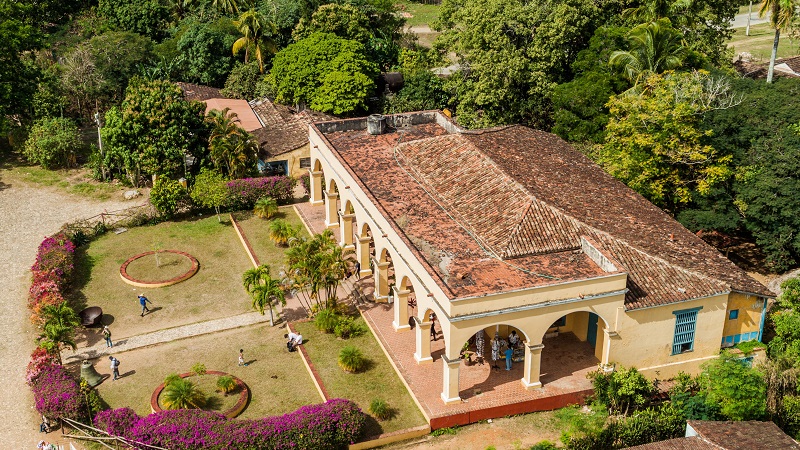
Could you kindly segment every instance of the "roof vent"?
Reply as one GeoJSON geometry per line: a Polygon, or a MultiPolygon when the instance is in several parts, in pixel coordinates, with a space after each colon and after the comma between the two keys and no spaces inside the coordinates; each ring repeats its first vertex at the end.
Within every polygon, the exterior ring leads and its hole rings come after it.
{"type": "Polygon", "coordinates": [[[374,135],[378,135],[383,134],[386,130],[386,116],[379,114],[373,114],[367,117],[367,130],[369,134],[374,135]]]}

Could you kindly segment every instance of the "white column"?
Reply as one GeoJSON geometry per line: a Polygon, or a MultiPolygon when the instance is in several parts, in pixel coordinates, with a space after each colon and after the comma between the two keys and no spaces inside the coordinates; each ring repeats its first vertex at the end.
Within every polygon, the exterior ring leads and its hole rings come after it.
{"type": "Polygon", "coordinates": [[[451,361],[446,355],[442,355],[443,367],[443,390],[441,394],[441,398],[445,404],[450,404],[462,401],[459,395],[459,370],[461,359],[457,358],[451,361]]]}
{"type": "Polygon", "coordinates": [[[394,310],[394,317],[393,326],[396,332],[411,330],[408,324],[408,298],[411,291],[409,290],[399,290],[396,286],[392,286],[394,302],[393,308],[394,310]]]}
{"type": "Polygon", "coordinates": [[[541,362],[541,352],[544,347],[544,344],[536,344],[530,345],[525,342],[525,353],[524,376],[522,380],[521,380],[526,389],[542,388],[542,383],[540,382],[541,362]]]}
{"type": "Polygon", "coordinates": [[[337,203],[338,197],[338,193],[334,192],[330,192],[326,194],[326,222],[325,224],[327,228],[335,228],[339,227],[339,221],[337,203]]]}
{"type": "Polygon", "coordinates": [[[360,267],[359,277],[363,277],[368,276],[372,274],[369,263],[370,255],[369,246],[371,241],[371,237],[359,237],[357,241],[357,245],[356,254],[360,267]]]}
{"type": "Polygon", "coordinates": [[[418,364],[423,364],[432,362],[432,359],[430,351],[430,329],[433,322],[423,322],[415,316],[414,319],[416,323],[416,350],[414,357],[418,364]]]}
{"type": "Polygon", "coordinates": [[[373,258],[374,277],[375,283],[374,294],[373,294],[375,302],[388,302],[388,294],[389,290],[388,279],[388,270],[389,262],[379,262],[373,258]]]}
{"type": "Polygon", "coordinates": [[[323,186],[324,182],[323,177],[323,171],[318,171],[316,172],[309,170],[310,176],[310,201],[311,205],[316,206],[324,204],[323,197],[323,186]]]}

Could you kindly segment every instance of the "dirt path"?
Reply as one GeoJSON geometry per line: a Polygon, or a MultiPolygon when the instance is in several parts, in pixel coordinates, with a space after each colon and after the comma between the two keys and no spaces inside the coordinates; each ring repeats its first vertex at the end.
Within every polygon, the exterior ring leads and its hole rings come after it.
{"type": "MultiPolygon", "coordinates": [[[[0,280],[3,292],[0,302],[3,312],[0,316],[0,378],[3,393],[0,397],[0,449],[33,449],[40,438],[38,431],[39,419],[34,409],[32,394],[24,382],[24,375],[29,356],[34,347],[35,330],[29,321],[29,315],[26,305],[26,296],[29,285],[29,268],[33,263],[38,245],[46,235],[54,233],[66,222],[82,218],[87,218],[104,211],[112,211],[136,205],[142,201],[92,201],[66,194],[57,190],[27,185],[8,177],[4,170],[0,170],[0,280]]],[[[48,438],[53,439],[52,433],[48,438]]]]}

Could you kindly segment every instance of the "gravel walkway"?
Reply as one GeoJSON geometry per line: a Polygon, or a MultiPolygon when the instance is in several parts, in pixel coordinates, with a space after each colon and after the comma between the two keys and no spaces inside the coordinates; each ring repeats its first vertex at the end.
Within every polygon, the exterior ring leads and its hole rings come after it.
{"type": "Polygon", "coordinates": [[[3,392],[0,399],[0,448],[13,450],[20,449],[35,449],[40,436],[38,432],[39,418],[34,410],[32,394],[24,382],[24,375],[30,354],[35,347],[34,339],[37,334],[29,319],[29,313],[26,306],[29,283],[29,268],[33,263],[38,245],[45,236],[57,232],[64,223],[82,218],[87,218],[102,212],[117,210],[136,205],[142,201],[93,201],[69,195],[54,189],[30,186],[8,179],[4,171],[0,170],[0,284],[4,290],[0,303],[4,311],[0,318],[0,376],[3,392]]]}

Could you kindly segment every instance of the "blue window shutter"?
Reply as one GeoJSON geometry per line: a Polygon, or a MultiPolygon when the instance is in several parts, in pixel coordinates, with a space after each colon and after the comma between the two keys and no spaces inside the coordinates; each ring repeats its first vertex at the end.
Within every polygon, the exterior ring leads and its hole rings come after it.
{"type": "Polygon", "coordinates": [[[697,314],[701,308],[696,308],[691,310],[675,311],[676,320],[672,353],[673,355],[682,353],[686,351],[692,351],[694,343],[697,314]]]}

